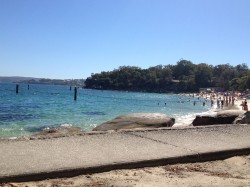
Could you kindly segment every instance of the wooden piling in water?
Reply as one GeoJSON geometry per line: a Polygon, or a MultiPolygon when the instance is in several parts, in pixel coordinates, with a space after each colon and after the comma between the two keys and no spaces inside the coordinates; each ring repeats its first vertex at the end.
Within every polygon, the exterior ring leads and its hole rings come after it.
{"type": "Polygon", "coordinates": [[[16,84],[16,94],[20,93],[19,92],[19,86],[20,85],[16,84]]]}
{"type": "Polygon", "coordinates": [[[76,102],[77,98],[77,87],[75,87],[74,90],[74,99],[76,102]]]}

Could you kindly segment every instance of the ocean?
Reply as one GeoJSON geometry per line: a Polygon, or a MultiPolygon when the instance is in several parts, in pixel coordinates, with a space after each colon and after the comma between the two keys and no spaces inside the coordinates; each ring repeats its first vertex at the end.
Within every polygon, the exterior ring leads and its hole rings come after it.
{"type": "Polygon", "coordinates": [[[0,137],[14,137],[34,134],[47,128],[62,126],[68,126],[79,127],[84,130],[88,131],[93,129],[97,125],[112,119],[120,115],[134,113],[151,112],[156,112],[163,113],[175,118],[176,122],[175,126],[186,125],[190,124],[197,113],[208,112],[211,108],[210,102],[200,98],[185,95],[149,93],[99,90],[78,89],[77,100],[74,100],[74,89],[70,90],[70,86],[40,85],[31,84],[28,89],[28,84],[19,84],[19,93],[16,95],[16,84],[9,84],[0,83],[0,137]],[[203,102],[206,102],[204,107],[203,102]],[[194,106],[194,100],[196,103],[194,106]]]}

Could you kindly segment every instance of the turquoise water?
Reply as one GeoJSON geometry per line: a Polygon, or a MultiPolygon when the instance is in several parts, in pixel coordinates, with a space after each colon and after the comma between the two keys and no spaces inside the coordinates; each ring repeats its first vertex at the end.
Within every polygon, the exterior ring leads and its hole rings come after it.
{"type": "Polygon", "coordinates": [[[201,101],[194,97],[183,96],[171,94],[141,93],[132,92],[110,91],[106,91],[82,89],[78,89],[78,94],[77,101],[74,101],[74,90],[70,91],[69,87],[65,86],[39,85],[30,85],[30,90],[27,89],[27,85],[23,84],[19,84],[19,94],[15,93],[16,85],[14,84],[0,84],[0,137],[8,137],[25,135],[29,135],[40,131],[45,128],[54,127],[64,125],[69,125],[81,128],[85,130],[90,130],[97,125],[120,115],[132,113],[145,112],[158,112],[167,114],[168,116],[175,117],[178,123],[186,121],[197,113],[208,111],[210,106],[208,102],[204,107],[201,101]],[[193,101],[198,101],[194,107],[193,101]]]}

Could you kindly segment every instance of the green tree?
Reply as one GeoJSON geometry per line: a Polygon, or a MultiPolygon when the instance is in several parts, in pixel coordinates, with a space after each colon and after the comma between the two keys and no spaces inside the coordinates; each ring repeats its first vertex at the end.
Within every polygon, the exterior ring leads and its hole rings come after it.
{"type": "MultiPolygon", "coordinates": [[[[198,91],[202,87],[218,87],[225,90],[244,90],[249,88],[250,80],[250,71],[246,64],[241,64],[234,67],[228,64],[221,64],[214,67],[210,65],[203,63],[196,65],[190,61],[184,60],[179,60],[176,65],[159,65],[145,69],[133,66],[122,66],[110,72],[103,72],[95,74],[91,74],[91,77],[88,77],[85,82],[86,88],[103,89],[130,90],[138,91],[161,92],[175,91],[177,92],[198,91]]],[[[47,80],[42,80],[42,82],[49,81],[47,80]]]]}
{"type": "Polygon", "coordinates": [[[200,63],[202,64],[198,64],[195,69],[195,80],[196,86],[200,88],[203,87],[209,87],[211,86],[212,72],[212,66],[210,66],[204,63],[200,63]]]}
{"type": "Polygon", "coordinates": [[[178,61],[176,66],[173,67],[173,75],[174,79],[180,80],[184,79],[182,78],[186,76],[192,75],[194,74],[195,66],[191,61],[183,60],[179,60],[181,61],[178,61]]]}

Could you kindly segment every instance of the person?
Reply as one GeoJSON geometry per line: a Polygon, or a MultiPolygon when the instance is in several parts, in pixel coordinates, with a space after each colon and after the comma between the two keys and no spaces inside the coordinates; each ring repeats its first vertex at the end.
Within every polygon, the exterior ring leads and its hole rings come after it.
{"type": "Polygon", "coordinates": [[[221,103],[221,108],[223,108],[224,104],[224,100],[222,98],[221,103]]]}
{"type": "Polygon", "coordinates": [[[244,106],[244,110],[247,111],[248,111],[248,105],[246,103],[244,106]]]}
{"type": "Polygon", "coordinates": [[[235,98],[236,97],[232,97],[232,106],[234,106],[235,98]]]}
{"type": "Polygon", "coordinates": [[[211,108],[213,106],[214,102],[211,98],[211,108]]]}
{"type": "Polygon", "coordinates": [[[246,111],[248,111],[248,107],[246,99],[243,106],[243,109],[246,111]]]}
{"type": "Polygon", "coordinates": [[[245,104],[243,100],[240,106],[242,106],[242,110],[244,110],[244,106],[245,104]]]}
{"type": "Polygon", "coordinates": [[[221,100],[217,99],[217,108],[220,108],[220,101],[221,100]]]}
{"type": "Polygon", "coordinates": [[[229,102],[228,101],[228,96],[226,96],[226,106],[228,107],[229,102]]]}

